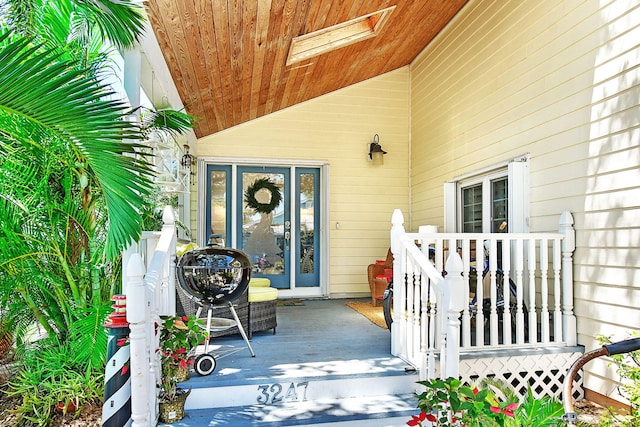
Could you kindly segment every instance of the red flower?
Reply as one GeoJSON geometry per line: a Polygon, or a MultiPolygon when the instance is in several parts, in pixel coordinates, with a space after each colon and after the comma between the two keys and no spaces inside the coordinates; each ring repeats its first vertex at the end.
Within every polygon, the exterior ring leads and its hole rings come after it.
{"type": "Polygon", "coordinates": [[[180,361],[180,365],[182,369],[183,367],[183,369],[188,367],[187,361],[183,359],[181,360],[180,361]]]}
{"type": "Polygon", "coordinates": [[[477,387],[476,386],[473,390],[473,393],[475,397],[477,395],[479,391],[477,387]]]}
{"type": "Polygon", "coordinates": [[[502,409],[498,407],[494,406],[490,406],[491,413],[492,412],[498,414],[502,412],[502,409]]]}
{"type": "Polygon", "coordinates": [[[177,355],[178,354],[185,354],[187,351],[187,349],[183,347],[176,350],[177,355]]]}
{"type": "Polygon", "coordinates": [[[184,322],[188,322],[189,319],[188,316],[184,315],[183,314],[182,319],[184,322]]]}
{"type": "Polygon", "coordinates": [[[407,425],[412,426],[417,426],[421,425],[422,421],[429,417],[424,411],[420,411],[422,412],[417,416],[412,416],[412,419],[407,422],[407,425]]]}
{"type": "Polygon", "coordinates": [[[436,422],[438,421],[435,415],[431,414],[427,414],[426,419],[431,422],[436,422]]]}
{"type": "Polygon", "coordinates": [[[504,414],[509,417],[514,417],[514,412],[517,408],[518,407],[518,403],[510,403],[512,404],[508,404],[503,411],[504,414]]]}

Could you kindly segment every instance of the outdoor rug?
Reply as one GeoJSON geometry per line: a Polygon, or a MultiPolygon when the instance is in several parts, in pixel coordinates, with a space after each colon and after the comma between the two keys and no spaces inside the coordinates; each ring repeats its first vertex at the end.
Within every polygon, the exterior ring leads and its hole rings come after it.
{"type": "Polygon", "coordinates": [[[384,329],[388,329],[385,322],[384,317],[383,310],[382,306],[373,307],[371,302],[362,302],[352,301],[345,304],[350,307],[367,318],[369,320],[376,325],[384,329]]]}

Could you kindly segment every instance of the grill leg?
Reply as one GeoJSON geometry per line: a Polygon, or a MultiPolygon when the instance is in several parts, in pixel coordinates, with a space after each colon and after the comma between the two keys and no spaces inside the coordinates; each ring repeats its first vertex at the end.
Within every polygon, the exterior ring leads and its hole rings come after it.
{"type": "MultiPolygon", "coordinates": [[[[213,309],[211,305],[209,305],[207,312],[206,334],[206,338],[205,342],[204,351],[205,354],[209,352],[210,335],[212,319],[213,309]]],[[[202,309],[202,305],[198,309],[196,316],[199,318],[200,313],[202,309]]]]}
{"type": "Polygon", "coordinates": [[[232,314],[234,318],[237,323],[237,326],[250,351],[253,358],[254,356],[255,358],[255,354],[250,342],[236,312],[235,308],[231,302],[229,302],[229,307],[232,314]]]}

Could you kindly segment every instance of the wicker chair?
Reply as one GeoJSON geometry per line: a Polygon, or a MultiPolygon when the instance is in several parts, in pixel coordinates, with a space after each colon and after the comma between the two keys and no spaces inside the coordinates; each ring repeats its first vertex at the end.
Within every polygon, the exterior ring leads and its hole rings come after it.
{"type": "Polygon", "coordinates": [[[378,278],[385,275],[385,269],[393,269],[393,254],[389,248],[385,261],[378,261],[373,264],[369,264],[367,270],[368,280],[370,288],[372,303],[374,307],[381,303],[383,299],[384,293],[388,285],[388,282],[386,278],[378,278]]]}
{"type": "Polygon", "coordinates": [[[255,278],[250,281],[248,294],[249,306],[249,337],[251,338],[254,332],[263,331],[272,329],[274,334],[276,333],[277,321],[276,314],[278,293],[277,289],[270,287],[270,280],[263,278],[255,278]]]}

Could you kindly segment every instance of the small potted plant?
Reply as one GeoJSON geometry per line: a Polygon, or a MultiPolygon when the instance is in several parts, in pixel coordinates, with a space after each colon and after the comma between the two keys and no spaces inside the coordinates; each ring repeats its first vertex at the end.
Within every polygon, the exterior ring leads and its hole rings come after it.
{"type": "Polygon", "coordinates": [[[169,316],[163,318],[160,334],[160,349],[162,370],[160,397],[160,418],[162,422],[172,423],[181,420],[184,416],[184,405],[190,390],[179,388],[177,384],[188,379],[189,367],[192,363],[190,359],[190,351],[205,340],[207,335],[202,321],[193,316],[169,316]]]}

